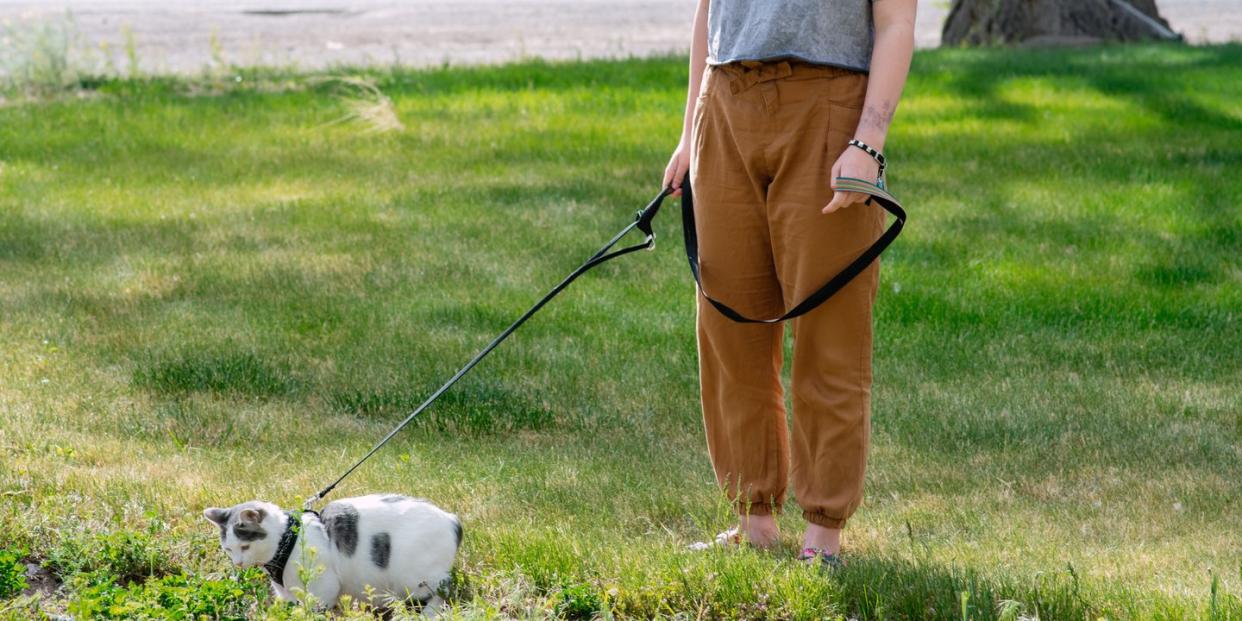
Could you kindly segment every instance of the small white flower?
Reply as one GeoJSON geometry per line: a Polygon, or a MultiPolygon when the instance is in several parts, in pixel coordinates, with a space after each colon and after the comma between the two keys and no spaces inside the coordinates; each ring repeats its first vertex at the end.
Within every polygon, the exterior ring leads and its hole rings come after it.
{"type": "Polygon", "coordinates": [[[1179,512],[1183,511],[1183,507],[1182,503],[1178,502],[1174,502],[1172,506],[1173,510],[1179,512]]]}

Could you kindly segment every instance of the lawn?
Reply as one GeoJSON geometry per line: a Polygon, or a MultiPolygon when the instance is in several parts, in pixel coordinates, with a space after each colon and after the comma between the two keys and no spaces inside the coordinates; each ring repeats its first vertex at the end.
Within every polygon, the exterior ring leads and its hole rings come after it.
{"type": "MultiPolygon", "coordinates": [[[[907,619],[1242,619],[1242,46],[1188,47],[1160,45],[1051,51],[920,51],[889,141],[890,183],[911,214],[906,231],[885,256],[877,314],[873,439],[865,504],[847,529],[848,568],[829,578],[793,560],[800,522],[792,504],[783,518],[784,552],[686,550],[729,524],[729,510],[713,484],[698,411],[692,292],[674,209],[657,219],[660,247],[607,264],[574,284],[336,492],[335,498],[383,490],[424,496],[461,515],[466,529],[453,600],[459,618],[713,617],[907,619]]],[[[0,106],[0,598],[0,619],[68,610],[79,618],[305,618],[311,613],[271,603],[258,571],[233,572],[200,510],[259,497],[294,507],[348,465],[507,324],[628,221],[653,194],[679,128],[685,59],[666,59],[314,74],[247,71],[188,79],[153,78],[85,80],[78,94],[0,106]],[[400,129],[380,103],[364,111],[335,76],[363,76],[389,98],[400,129]],[[44,566],[33,594],[19,595],[26,562],[44,566]]]]}

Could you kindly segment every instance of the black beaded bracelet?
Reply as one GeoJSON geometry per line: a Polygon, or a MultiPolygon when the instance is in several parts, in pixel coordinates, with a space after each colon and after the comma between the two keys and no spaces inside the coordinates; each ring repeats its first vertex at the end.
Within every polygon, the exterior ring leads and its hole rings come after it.
{"type": "Polygon", "coordinates": [[[884,188],[884,177],[887,164],[887,160],[882,153],[863,142],[857,139],[852,139],[849,143],[850,146],[857,147],[865,152],[878,162],[879,166],[878,175],[878,185],[884,188]]]}

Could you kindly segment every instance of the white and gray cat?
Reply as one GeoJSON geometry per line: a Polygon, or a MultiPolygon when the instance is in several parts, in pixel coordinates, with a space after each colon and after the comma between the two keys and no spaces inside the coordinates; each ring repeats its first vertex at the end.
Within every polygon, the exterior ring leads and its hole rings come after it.
{"type": "Polygon", "coordinates": [[[226,508],[207,508],[203,515],[220,528],[221,546],[237,567],[264,567],[278,596],[288,601],[296,601],[299,593],[309,592],[321,606],[334,607],[342,595],[384,607],[397,602],[419,602],[424,612],[433,614],[443,602],[441,591],[447,584],[462,534],[459,518],[424,500],[391,494],[344,498],[327,504],[320,513],[302,512],[300,529],[295,518],[272,503],[253,501],[226,508]],[[368,586],[374,598],[368,600],[368,586]]]}

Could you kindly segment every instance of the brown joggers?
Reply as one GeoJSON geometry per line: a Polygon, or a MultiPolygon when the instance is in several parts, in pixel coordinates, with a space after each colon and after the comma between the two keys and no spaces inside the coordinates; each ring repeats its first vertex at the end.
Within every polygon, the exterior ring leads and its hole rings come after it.
{"type": "MultiPolygon", "coordinates": [[[[830,170],[853,136],[861,114],[868,76],[840,68],[792,62],[747,62],[708,67],[695,110],[691,156],[691,184],[694,190],[703,287],[710,295],[752,318],[776,317],[825,283],[879,235],[885,220],[881,209],[856,203],[826,216],[820,210],[831,200],[830,170]]],[[[839,529],[861,503],[870,426],[872,313],[880,266],[877,261],[820,307],[791,321],[794,341],[792,380],[793,428],[788,434],[782,385],[783,325],[739,324],[723,316],[699,294],[697,320],[702,403],[709,451],[717,479],[741,512],[760,515],[779,511],[784,502],[787,478],[792,475],[796,497],[807,522],[839,529]]]]}

